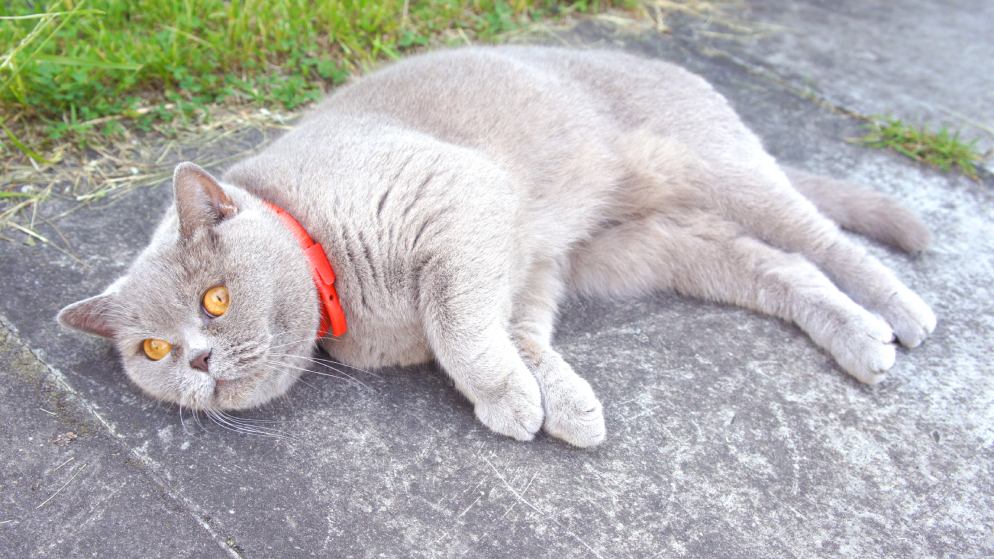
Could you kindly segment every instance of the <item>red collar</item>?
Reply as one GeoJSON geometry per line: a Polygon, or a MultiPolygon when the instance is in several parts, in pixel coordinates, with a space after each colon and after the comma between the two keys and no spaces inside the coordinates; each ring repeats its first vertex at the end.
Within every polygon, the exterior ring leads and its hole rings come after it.
{"type": "Polygon", "coordinates": [[[310,237],[306,230],[292,215],[273,203],[265,202],[267,206],[275,212],[295,237],[309,262],[314,282],[318,292],[322,307],[321,320],[317,338],[322,338],[331,330],[333,336],[342,336],[347,330],[346,318],[334,285],[335,275],[324,249],[310,237]]]}

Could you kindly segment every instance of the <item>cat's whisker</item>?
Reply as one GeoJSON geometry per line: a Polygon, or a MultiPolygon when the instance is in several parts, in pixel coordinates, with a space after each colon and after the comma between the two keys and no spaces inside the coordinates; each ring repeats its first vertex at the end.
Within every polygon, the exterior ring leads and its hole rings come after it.
{"type": "Polygon", "coordinates": [[[183,408],[182,404],[178,404],[178,409],[180,417],[181,423],[182,428],[185,435],[190,435],[186,425],[183,412],[183,408]]]}
{"type": "Polygon", "coordinates": [[[381,378],[380,375],[365,369],[350,365],[344,363],[330,358],[322,358],[310,356],[304,356],[289,354],[277,354],[273,357],[300,358],[318,363],[325,364],[337,365],[368,374],[377,378],[381,378]]]}
{"type": "Polygon", "coordinates": [[[214,423],[223,429],[231,431],[236,431],[230,427],[229,427],[221,422],[213,416],[210,412],[205,410],[205,415],[214,423]]]}
{"type": "Polygon", "coordinates": [[[338,341],[340,337],[328,335],[320,339],[315,339],[313,335],[308,337],[269,346],[271,350],[291,345],[299,344],[310,341],[317,347],[317,343],[323,340],[338,341]]]}
{"type": "MultiPolygon", "coordinates": [[[[308,341],[314,342],[313,338],[305,338],[307,339],[302,339],[279,344],[271,345],[268,347],[271,349],[275,349],[293,345],[301,344],[308,341]]],[[[316,348],[316,343],[314,345],[316,348]]]]}
{"type": "Polygon", "coordinates": [[[376,391],[372,387],[367,384],[359,379],[338,368],[328,364],[324,364],[323,366],[329,368],[334,371],[359,384],[371,391],[376,391]]]}
{"type": "MultiPolygon", "coordinates": [[[[293,340],[282,343],[268,346],[272,349],[307,342],[313,343],[316,347],[319,341],[327,339],[333,341],[338,341],[339,337],[330,335],[326,335],[324,338],[316,339],[313,334],[306,337],[293,340]]],[[[274,338],[279,336],[273,336],[274,338]]]]}
{"type": "Polygon", "coordinates": [[[370,370],[355,366],[351,365],[345,363],[329,357],[325,358],[316,357],[312,359],[318,360],[324,363],[329,363],[345,367],[355,371],[364,373],[377,378],[381,378],[380,375],[370,370]]]}
{"type": "MultiPolygon", "coordinates": [[[[307,381],[302,378],[299,378],[297,382],[299,382],[307,386],[316,391],[318,391],[321,389],[319,387],[307,381]]],[[[288,396],[284,395],[284,399],[292,404],[292,403],[288,396]]]]}
{"type": "Polygon", "coordinates": [[[243,422],[252,423],[279,423],[279,420],[273,419],[257,418],[253,418],[233,415],[229,413],[225,414],[232,419],[236,419],[243,422]]]}
{"type": "Polygon", "coordinates": [[[283,363],[275,362],[267,362],[266,364],[269,368],[271,372],[288,374],[295,371],[299,371],[305,373],[312,373],[321,376],[325,376],[339,380],[348,381],[349,378],[332,374],[328,372],[292,366],[283,363]]]}
{"type": "Polygon", "coordinates": [[[289,354],[279,354],[271,356],[278,359],[280,358],[295,359],[302,359],[324,366],[340,371],[335,366],[341,366],[365,373],[375,377],[380,378],[379,375],[369,371],[342,363],[333,359],[328,359],[310,356],[305,356],[289,354]]]}
{"type": "Polygon", "coordinates": [[[213,422],[223,428],[237,433],[249,435],[257,435],[265,437],[282,438],[283,434],[274,430],[247,426],[230,420],[228,416],[222,411],[210,408],[205,408],[205,413],[213,422]]]}
{"type": "MultiPolygon", "coordinates": [[[[353,385],[360,389],[375,391],[375,390],[358,380],[348,376],[341,376],[327,372],[308,369],[297,369],[306,373],[312,373],[316,375],[344,382],[348,384],[353,385]]],[[[281,364],[270,364],[272,374],[289,374],[295,372],[291,370],[287,370],[285,365],[281,364]]],[[[302,381],[299,377],[297,381],[302,381]]],[[[313,385],[308,385],[316,389],[313,385]]]]}
{"type": "Polygon", "coordinates": [[[270,436],[266,434],[253,432],[253,431],[240,426],[231,424],[224,419],[214,414],[208,414],[208,417],[216,424],[226,430],[241,434],[249,435],[270,436]]]}
{"type": "MultiPolygon", "coordinates": [[[[261,433],[269,433],[280,438],[292,438],[281,430],[263,425],[245,421],[246,418],[240,418],[227,413],[222,410],[216,409],[215,412],[220,416],[234,425],[261,433]]],[[[262,420],[265,421],[275,422],[275,420],[262,420]]]]}
{"type": "Polygon", "coordinates": [[[204,432],[205,428],[200,418],[200,414],[198,410],[194,408],[191,408],[192,414],[201,430],[204,432]]]}
{"type": "MultiPolygon", "coordinates": [[[[292,372],[280,369],[274,365],[266,363],[267,372],[274,374],[286,374],[292,372]]],[[[297,382],[305,385],[311,389],[316,391],[320,391],[320,387],[304,380],[302,377],[298,377],[297,382]]],[[[286,392],[281,397],[283,400],[292,405],[292,401],[286,392]]],[[[335,377],[332,378],[345,381],[346,379],[335,377]]]]}
{"type": "Polygon", "coordinates": [[[334,367],[327,365],[323,365],[345,377],[345,379],[335,376],[323,371],[319,371],[312,369],[305,368],[288,365],[284,363],[274,362],[271,361],[266,363],[272,366],[281,367],[304,372],[308,372],[320,375],[331,376],[343,380],[347,379],[352,381],[371,391],[375,391],[372,387],[360,380],[334,367]]]}

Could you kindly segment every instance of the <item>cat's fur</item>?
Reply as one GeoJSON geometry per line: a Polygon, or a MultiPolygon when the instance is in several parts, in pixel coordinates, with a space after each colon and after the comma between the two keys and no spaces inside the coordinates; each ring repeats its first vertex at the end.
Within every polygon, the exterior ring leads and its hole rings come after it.
{"type": "Polygon", "coordinates": [[[59,316],[64,324],[114,338],[129,377],[152,396],[195,408],[242,408],[261,404],[285,392],[308,365],[320,314],[307,263],[290,233],[261,201],[270,200],[292,213],[325,248],[338,276],[337,286],[350,327],[346,336],[319,341],[322,349],[340,361],[360,368],[437,361],[474,405],[477,417],[494,431],[525,440],[540,428],[579,447],[598,444],[606,434],[601,405],[590,387],[551,346],[557,307],[567,294],[620,297],[661,289],[746,307],[796,323],[860,382],[877,383],[895,361],[894,337],[908,347],[918,346],[936,325],[931,309],[877,260],[842,235],[835,223],[913,252],[925,248],[929,234],[916,218],[882,195],[778,166],[723,98],[702,79],[674,65],[618,53],[529,47],[455,49],[421,56],[387,67],[335,93],[286,135],[260,154],[234,166],[217,182],[191,163],[179,166],[175,176],[176,203],[127,274],[103,294],[67,307],[59,316]],[[226,283],[233,299],[230,312],[217,320],[206,317],[199,306],[205,289],[226,283]],[[139,349],[146,337],[167,338],[175,347],[170,357],[153,363],[139,349]],[[191,355],[212,348],[209,373],[190,368],[191,355]]]}

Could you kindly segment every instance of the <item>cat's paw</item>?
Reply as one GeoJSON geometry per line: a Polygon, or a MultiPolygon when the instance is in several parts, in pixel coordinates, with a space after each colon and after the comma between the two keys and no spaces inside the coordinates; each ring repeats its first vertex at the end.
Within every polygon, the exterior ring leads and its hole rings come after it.
{"type": "Polygon", "coordinates": [[[550,435],[575,446],[583,448],[595,446],[603,442],[606,434],[605,423],[601,404],[586,381],[578,378],[579,383],[570,390],[546,394],[547,411],[543,428],[550,435]]]}
{"type": "Polygon", "coordinates": [[[523,441],[531,440],[542,425],[544,416],[541,401],[541,395],[537,382],[526,369],[511,374],[500,393],[494,397],[479,400],[475,405],[475,415],[485,425],[495,432],[523,441]]]}
{"type": "Polygon", "coordinates": [[[928,335],[935,329],[937,320],[935,315],[928,305],[916,294],[908,289],[902,289],[894,294],[885,304],[881,305],[878,311],[893,329],[900,343],[908,348],[914,348],[921,344],[928,335]]]}
{"type": "Polygon", "coordinates": [[[575,446],[584,448],[598,445],[604,440],[606,432],[602,406],[588,382],[576,374],[572,369],[557,353],[550,351],[545,353],[533,372],[539,380],[545,411],[545,421],[543,427],[548,434],[575,446]]]}
{"type": "Polygon", "coordinates": [[[834,336],[831,344],[833,356],[842,368],[858,380],[866,384],[877,384],[885,378],[886,372],[895,364],[896,354],[894,343],[894,333],[887,323],[867,312],[852,318],[841,331],[834,336]]]}

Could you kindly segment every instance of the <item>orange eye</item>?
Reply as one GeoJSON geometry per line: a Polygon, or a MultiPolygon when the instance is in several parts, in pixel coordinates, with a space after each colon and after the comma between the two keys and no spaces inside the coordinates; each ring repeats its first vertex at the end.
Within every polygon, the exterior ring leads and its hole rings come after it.
{"type": "Polygon", "coordinates": [[[148,358],[154,361],[160,360],[169,354],[172,348],[171,344],[165,340],[150,338],[143,341],[143,348],[144,352],[148,358]]]}
{"type": "Polygon", "coordinates": [[[221,285],[210,288],[203,296],[202,303],[204,309],[211,317],[218,317],[224,315],[230,304],[229,292],[225,286],[221,285]]]}

